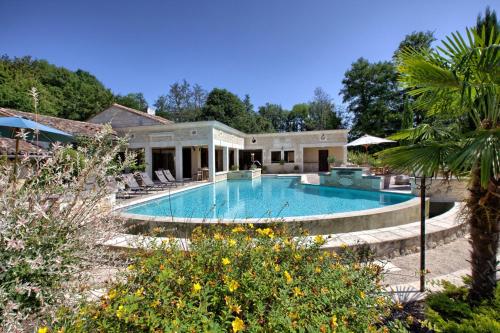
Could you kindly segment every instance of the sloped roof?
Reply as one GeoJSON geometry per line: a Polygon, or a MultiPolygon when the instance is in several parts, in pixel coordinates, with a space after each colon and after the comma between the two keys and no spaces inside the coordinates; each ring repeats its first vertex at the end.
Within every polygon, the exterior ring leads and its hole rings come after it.
{"type": "Polygon", "coordinates": [[[38,115],[13,109],[5,108],[0,107],[0,117],[3,116],[9,117],[10,116],[18,116],[23,117],[60,130],[71,134],[75,136],[93,136],[100,131],[103,127],[103,125],[84,122],[43,115],[38,115]]]}
{"type": "Polygon", "coordinates": [[[121,109],[138,115],[144,117],[151,119],[165,125],[169,125],[174,123],[173,121],[154,115],[149,114],[145,112],[131,108],[115,103],[112,106],[116,107],[121,109]]]}
{"type": "MultiPolygon", "coordinates": [[[[23,140],[19,140],[19,154],[21,155],[25,154],[26,155],[40,155],[47,154],[47,151],[35,145],[30,143],[23,140]]],[[[16,140],[10,138],[0,137],[0,155],[15,155],[15,150],[16,140]]]]}

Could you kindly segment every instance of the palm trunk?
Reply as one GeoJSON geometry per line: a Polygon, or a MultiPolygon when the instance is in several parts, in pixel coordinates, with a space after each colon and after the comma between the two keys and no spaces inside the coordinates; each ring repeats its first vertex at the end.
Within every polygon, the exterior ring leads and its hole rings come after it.
{"type": "Polygon", "coordinates": [[[471,244],[472,248],[471,255],[472,282],[471,289],[469,293],[469,300],[471,304],[476,304],[485,299],[489,299],[493,298],[496,286],[496,279],[497,255],[499,242],[500,224],[500,189],[498,180],[491,178],[486,189],[481,186],[480,181],[480,168],[475,168],[472,173],[471,185],[469,189],[470,195],[467,203],[468,213],[468,219],[470,227],[471,244]]]}

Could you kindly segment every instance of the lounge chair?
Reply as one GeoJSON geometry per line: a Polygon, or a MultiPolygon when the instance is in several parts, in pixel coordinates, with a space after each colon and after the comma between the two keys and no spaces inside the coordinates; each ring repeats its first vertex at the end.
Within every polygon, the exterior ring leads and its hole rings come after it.
{"type": "Polygon", "coordinates": [[[133,175],[134,174],[124,174],[123,173],[122,178],[128,190],[134,193],[147,193],[147,188],[139,185],[133,175]]]}
{"type": "Polygon", "coordinates": [[[140,172],[135,175],[139,178],[143,185],[147,187],[148,189],[155,190],[163,189],[166,185],[161,183],[154,183],[146,172],[140,172]]]}
{"type": "Polygon", "coordinates": [[[163,170],[156,170],[155,173],[157,177],[161,184],[162,184],[166,186],[177,186],[177,184],[168,180],[165,175],[162,171],[163,170]]]}
{"type": "Polygon", "coordinates": [[[163,170],[162,170],[166,177],[170,182],[177,183],[183,183],[183,181],[177,181],[173,176],[170,171],[171,170],[165,169],[163,170]]]}

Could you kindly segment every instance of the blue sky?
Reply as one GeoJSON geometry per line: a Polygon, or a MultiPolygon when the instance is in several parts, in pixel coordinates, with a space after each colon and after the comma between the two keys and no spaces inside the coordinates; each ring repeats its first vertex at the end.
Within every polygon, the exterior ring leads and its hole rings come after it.
{"type": "Polygon", "coordinates": [[[236,0],[120,1],[116,0],[58,1],[34,1],[0,0],[0,53],[12,56],[30,55],[70,69],[83,69],[92,73],[116,93],[143,92],[150,105],[159,95],[168,92],[169,84],[182,79],[201,84],[207,90],[217,87],[225,88],[241,96],[248,93],[256,106],[269,102],[289,108],[294,104],[310,100],[315,87],[323,87],[339,104],[342,97],[338,95],[344,73],[357,58],[364,57],[372,61],[389,60],[397,46],[407,33],[420,30],[432,30],[439,39],[456,30],[463,31],[465,27],[473,25],[479,12],[483,12],[487,5],[499,12],[500,0],[394,0],[337,1],[331,0],[254,0],[240,1],[236,0]]]}

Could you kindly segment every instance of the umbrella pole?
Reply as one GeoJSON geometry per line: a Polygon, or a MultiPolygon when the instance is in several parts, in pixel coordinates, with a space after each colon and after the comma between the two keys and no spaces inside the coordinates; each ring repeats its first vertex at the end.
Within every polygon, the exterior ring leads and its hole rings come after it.
{"type": "Polygon", "coordinates": [[[19,145],[19,137],[16,137],[15,154],[14,168],[14,172],[13,179],[15,183],[17,172],[18,163],[19,145]]]}

